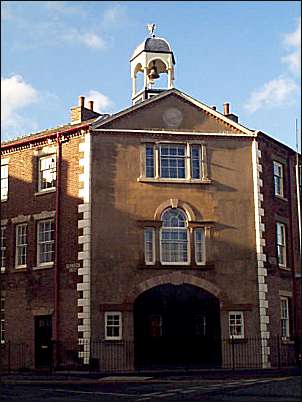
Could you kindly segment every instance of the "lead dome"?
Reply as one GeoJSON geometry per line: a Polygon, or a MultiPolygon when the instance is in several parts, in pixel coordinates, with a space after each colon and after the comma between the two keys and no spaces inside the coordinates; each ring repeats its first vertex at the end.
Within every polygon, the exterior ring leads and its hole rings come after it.
{"type": "Polygon", "coordinates": [[[154,23],[152,26],[152,36],[147,38],[135,48],[135,49],[130,60],[131,68],[132,90],[132,105],[147,99],[155,95],[164,90],[169,89],[174,87],[174,69],[175,61],[172,49],[170,45],[166,39],[159,37],[155,37],[154,32],[154,23]],[[142,87],[138,88],[139,79],[137,80],[138,73],[143,75],[143,83],[142,87]],[[166,82],[157,79],[167,76],[166,82]],[[161,88],[158,87],[159,84],[161,88]]]}

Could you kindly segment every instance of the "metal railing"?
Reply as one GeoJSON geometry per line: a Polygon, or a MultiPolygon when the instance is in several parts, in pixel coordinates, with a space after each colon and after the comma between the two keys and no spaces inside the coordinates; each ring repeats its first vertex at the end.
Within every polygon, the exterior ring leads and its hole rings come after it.
{"type": "MultiPolygon", "coordinates": [[[[216,358],[191,362],[192,346],[184,342],[182,346],[182,356],[189,356],[180,362],[166,363],[165,367],[181,367],[187,370],[199,368],[245,369],[252,369],[269,367],[276,368],[301,366],[301,337],[290,340],[285,340],[278,336],[267,339],[258,337],[241,339],[222,338],[215,350],[216,358]],[[263,354],[268,355],[268,366],[264,365],[263,354]]],[[[52,359],[44,368],[51,370],[85,370],[105,372],[117,372],[137,370],[149,367],[138,362],[136,348],[133,340],[108,341],[104,340],[83,340],[73,343],[56,343],[51,346],[58,359],[52,359]],[[56,360],[56,367],[53,366],[56,360]]],[[[20,370],[31,370],[35,368],[33,348],[24,343],[14,343],[9,341],[1,345],[1,362],[2,370],[9,372],[20,370]]],[[[198,344],[195,343],[196,353],[202,357],[203,349],[198,350],[198,344]]],[[[163,367],[154,362],[152,368],[163,367]]],[[[212,354],[207,349],[208,357],[212,354]]]]}

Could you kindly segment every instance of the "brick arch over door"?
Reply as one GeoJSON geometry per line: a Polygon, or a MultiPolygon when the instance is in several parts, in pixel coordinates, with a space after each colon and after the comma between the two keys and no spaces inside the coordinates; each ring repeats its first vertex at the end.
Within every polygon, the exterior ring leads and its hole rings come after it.
{"type": "Polygon", "coordinates": [[[124,303],[133,304],[138,296],[142,293],[154,287],[165,284],[181,285],[182,284],[190,284],[200,288],[210,293],[215,296],[220,300],[220,304],[222,304],[225,298],[223,292],[217,286],[206,280],[189,274],[185,274],[180,272],[176,272],[172,273],[166,274],[156,276],[142,282],[135,287],[128,295],[124,303]]]}

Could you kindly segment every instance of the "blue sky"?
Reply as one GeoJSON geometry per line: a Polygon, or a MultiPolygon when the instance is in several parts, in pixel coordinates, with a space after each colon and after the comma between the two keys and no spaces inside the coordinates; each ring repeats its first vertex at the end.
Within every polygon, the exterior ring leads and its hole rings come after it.
{"type": "Polygon", "coordinates": [[[172,2],[150,1],[110,1],[106,2],[82,1],[56,2],[2,1],[1,6],[2,33],[1,106],[2,141],[66,123],[70,121],[70,107],[77,105],[79,94],[95,100],[96,108],[101,112],[115,113],[129,106],[131,102],[130,58],[133,51],[148,35],[146,25],[154,22],[157,26],[156,35],[167,39],[171,45],[176,59],[175,72],[175,87],[208,105],[217,105],[217,110],[222,111],[224,102],[231,103],[231,111],[239,116],[239,121],[248,128],[261,130],[295,149],[295,118],[301,123],[300,98],[301,76],[301,10],[299,1],[176,1],[172,2]]]}

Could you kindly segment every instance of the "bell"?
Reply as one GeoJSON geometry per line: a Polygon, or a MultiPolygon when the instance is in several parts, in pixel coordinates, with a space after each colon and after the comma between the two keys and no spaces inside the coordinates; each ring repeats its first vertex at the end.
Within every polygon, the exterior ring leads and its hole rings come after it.
{"type": "Polygon", "coordinates": [[[148,75],[149,79],[152,80],[156,79],[160,77],[157,71],[157,69],[155,63],[156,62],[153,62],[153,66],[152,66],[148,75]]]}

